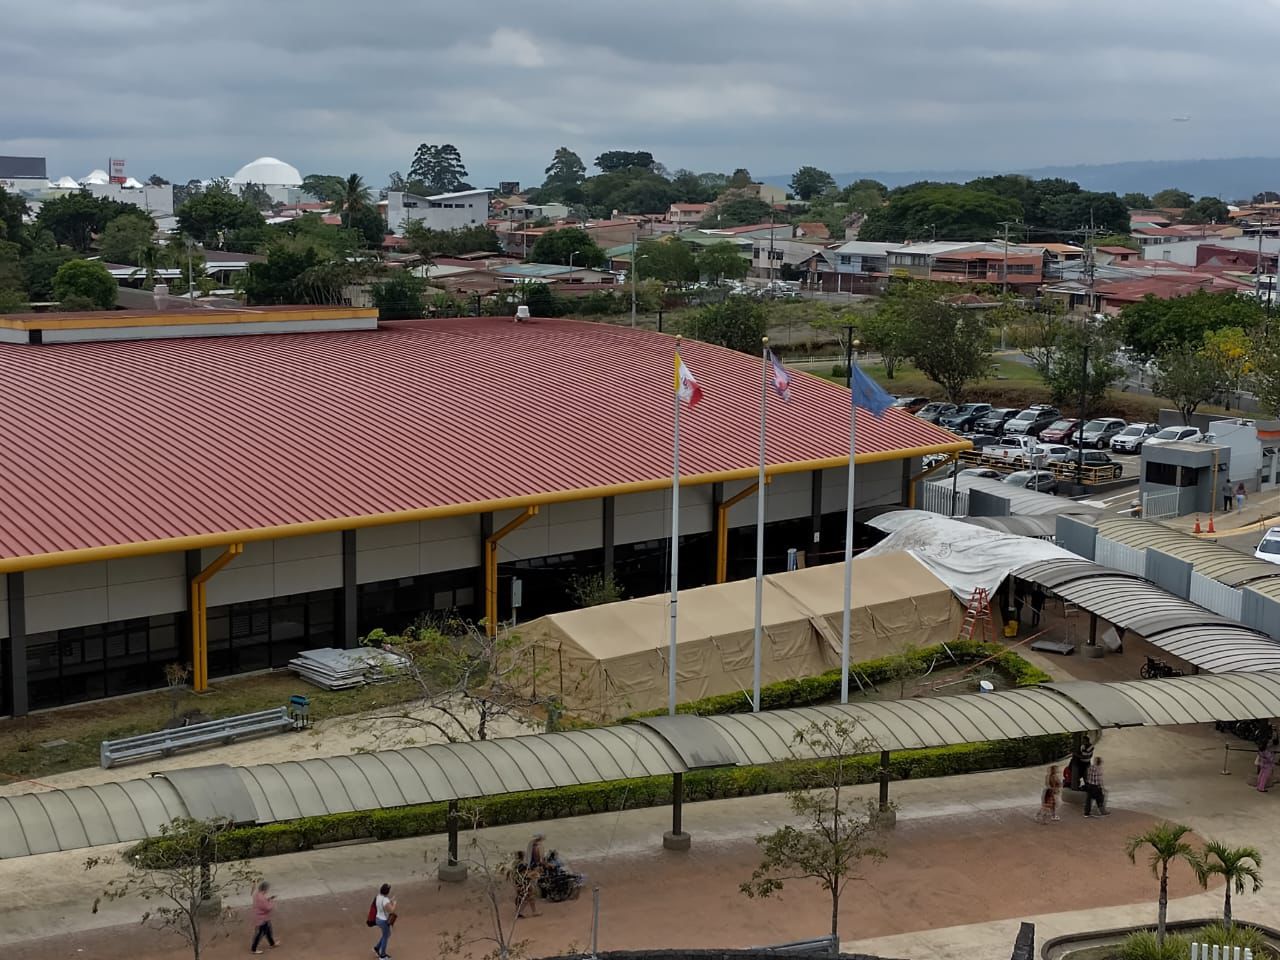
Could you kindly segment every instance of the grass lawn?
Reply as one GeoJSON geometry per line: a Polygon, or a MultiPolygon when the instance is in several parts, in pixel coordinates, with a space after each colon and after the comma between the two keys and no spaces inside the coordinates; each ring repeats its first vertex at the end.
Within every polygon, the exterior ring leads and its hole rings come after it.
{"type": "MultiPolygon", "coordinates": [[[[173,702],[167,690],[133,696],[103,700],[0,721],[0,779],[7,781],[33,778],[74,769],[98,766],[100,741],[161,730],[173,714],[173,702]],[[45,747],[40,744],[58,740],[68,741],[63,745],[45,747]]],[[[355,714],[415,698],[418,688],[411,680],[369,685],[346,691],[326,691],[312,686],[291,673],[282,671],[228,679],[213,683],[206,694],[197,695],[185,690],[179,695],[176,712],[179,716],[194,709],[214,719],[287,705],[290,695],[301,694],[310,697],[312,721],[355,714]]]]}

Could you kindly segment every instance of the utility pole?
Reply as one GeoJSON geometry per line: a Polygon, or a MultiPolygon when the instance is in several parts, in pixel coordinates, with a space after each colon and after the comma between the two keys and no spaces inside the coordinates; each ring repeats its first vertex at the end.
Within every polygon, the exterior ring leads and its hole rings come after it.
{"type": "Polygon", "coordinates": [[[768,260],[769,258],[768,271],[768,277],[771,282],[774,278],[774,216],[771,212],[770,219],[770,226],[768,260]]]}
{"type": "Polygon", "coordinates": [[[1086,328],[1084,337],[1082,341],[1082,367],[1080,387],[1080,397],[1079,420],[1077,431],[1077,457],[1076,484],[1082,486],[1083,460],[1083,431],[1086,420],[1089,378],[1089,346],[1087,326],[1092,320],[1087,319],[1083,322],[1086,328]]]}
{"type": "Polygon", "coordinates": [[[635,327],[637,323],[637,286],[636,275],[638,267],[637,248],[638,227],[633,230],[633,235],[631,247],[630,279],[631,293],[631,326],[635,327]]]}
{"type": "Polygon", "coordinates": [[[1004,229],[1003,238],[1003,258],[1001,274],[1001,280],[1002,296],[1008,293],[1008,283],[1007,279],[1008,273],[1009,239],[1009,229],[1012,223],[1017,221],[1000,221],[1004,229]]]}

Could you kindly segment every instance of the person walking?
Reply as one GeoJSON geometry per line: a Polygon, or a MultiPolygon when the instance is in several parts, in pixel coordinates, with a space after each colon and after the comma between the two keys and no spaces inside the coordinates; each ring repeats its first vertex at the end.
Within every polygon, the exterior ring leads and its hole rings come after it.
{"type": "Polygon", "coordinates": [[[1243,510],[1247,496],[1247,492],[1243,481],[1239,481],[1235,489],[1235,498],[1237,511],[1243,510]]]}
{"type": "Polygon", "coordinates": [[[1056,764],[1049,766],[1044,782],[1041,799],[1041,804],[1035,819],[1040,823],[1061,820],[1057,813],[1058,798],[1062,783],[1056,764]]]}
{"type": "Polygon", "coordinates": [[[1256,789],[1260,792],[1268,792],[1268,785],[1276,764],[1277,754],[1277,748],[1280,744],[1280,739],[1274,739],[1269,743],[1265,743],[1259,747],[1256,763],[1257,771],[1256,789]]]}
{"type": "Polygon", "coordinates": [[[515,851],[512,872],[512,878],[515,891],[515,901],[517,908],[517,917],[525,917],[524,911],[527,904],[531,908],[531,916],[539,916],[540,912],[537,907],[533,875],[526,858],[525,851],[515,851]]]}
{"type": "Polygon", "coordinates": [[[1232,487],[1229,480],[1223,480],[1221,487],[1221,492],[1223,499],[1223,510],[1228,513],[1231,512],[1234,499],[1232,487]]]}
{"type": "Polygon", "coordinates": [[[263,954],[259,944],[264,937],[271,948],[278,946],[279,942],[274,939],[271,919],[275,906],[275,896],[268,893],[271,885],[265,880],[259,883],[253,894],[252,901],[252,915],[255,932],[252,940],[251,949],[251,954],[263,954]]]}
{"type": "Polygon", "coordinates": [[[1086,794],[1084,816],[1089,819],[1094,816],[1092,809],[1096,802],[1100,816],[1110,815],[1106,807],[1106,792],[1105,792],[1101,757],[1095,757],[1092,764],[1088,769],[1086,776],[1085,788],[1086,794]]]}
{"type": "Polygon", "coordinates": [[[382,960],[391,960],[387,950],[396,916],[397,901],[391,896],[391,884],[383,883],[373,902],[375,924],[381,932],[380,939],[373,949],[376,956],[382,960]]]}

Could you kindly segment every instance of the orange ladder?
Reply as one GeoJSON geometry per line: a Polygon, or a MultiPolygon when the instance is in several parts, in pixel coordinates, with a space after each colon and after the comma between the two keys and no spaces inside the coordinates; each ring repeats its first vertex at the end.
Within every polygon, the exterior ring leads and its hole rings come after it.
{"type": "Polygon", "coordinates": [[[959,638],[966,641],[973,640],[980,631],[981,642],[988,643],[992,642],[994,631],[987,588],[977,586],[972,593],[966,611],[959,638]]]}

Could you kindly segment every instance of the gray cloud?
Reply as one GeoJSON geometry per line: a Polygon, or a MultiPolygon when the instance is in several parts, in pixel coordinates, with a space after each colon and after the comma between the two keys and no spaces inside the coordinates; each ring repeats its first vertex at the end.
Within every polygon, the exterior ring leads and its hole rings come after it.
{"type": "Polygon", "coordinates": [[[226,175],[257,155],[277,155],[307,172],[361,172],[378,185],[392,169],[406,170],[418,142],[453,142],[460,148],[475,182],[537,181],[556,146],[567,144],[588,160],[608,148],[648,149],[670,167],[784,173],[809,162],[831,170],[997,168],[1120,160],[1280,154],[1275,49],[1280,38],[1279,0],[1079,0],[1071,4],[1040,4],[1019,0],[687,0],[442,4],[395,0],[361,5],[324,0],[167,0],[73,0],[59,4],[56,16],[34,3],[7,10],[0,38],[0,90],[20,94],[0,96],[0,152],[47,154],[51,173],[80,176],[112,155],[126,157],[135,176],[157,172],[174,179],[226,175]]]}

